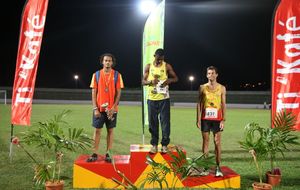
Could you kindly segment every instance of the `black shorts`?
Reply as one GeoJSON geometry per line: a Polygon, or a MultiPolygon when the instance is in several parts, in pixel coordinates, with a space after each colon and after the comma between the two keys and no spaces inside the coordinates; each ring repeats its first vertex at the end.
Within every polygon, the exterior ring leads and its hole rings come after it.
{"type": "Polygon", "coordinates": [[[95,117],[94,112],[93,113],[92,122],[92,126],[96,128],[103,128],[104,123],[106,126],[106,128],[114,128],[116,127],[117,117],[117,113],[114,113],[113,116],[114,119],[113,120],[109,120],[107,116],[106,112],[101,112],[101,116],[99,117],[95,117]]]}
{"type": "Polygon", "coordinates": [[[201,131],[204,132],[209,132],[211,131],[215,133],[223,130],[220,129],[220,125],[221,121],[207,120],[201,120],[201,131]]]}

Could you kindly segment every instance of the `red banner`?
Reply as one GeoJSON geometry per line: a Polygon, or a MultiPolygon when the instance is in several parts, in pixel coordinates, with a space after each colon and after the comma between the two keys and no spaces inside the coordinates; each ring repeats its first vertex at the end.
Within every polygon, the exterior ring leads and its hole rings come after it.
{"type": "Polygon", "coordinates": [[[12,102],[11,123],[17,125],[30,125],[30,121],[32,105],[32,100],[33,96],[37,70],[38,66],[38,61],[40,53],[41,46],[43,33],[45,24],[48,4],[48,0],[28,0],[24,7],[22,18],[19,40],[18,52],[16,64],[15,76],[13,89],[12,96],[12,102]]]}
{"type": "Polygon", "coordinates": [[[300,130],[300,0],[282,0],[281,1],[277,8],[274,16],[272,58],[272,119],[274,118],[275,114],[281,110],[285,109],[288,111],[293,113],[296,117],[297,123],[294,127],[296,130],[300,130]]]}

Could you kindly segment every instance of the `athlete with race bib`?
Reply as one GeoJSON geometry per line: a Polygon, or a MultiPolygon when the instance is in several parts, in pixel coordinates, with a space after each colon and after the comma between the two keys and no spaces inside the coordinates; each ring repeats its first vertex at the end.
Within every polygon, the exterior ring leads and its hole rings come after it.
{"type": "MultiPolygon", "coordinates": [[[[210,130],[213,134],[214,138],[216,162],[217,165],[215,173],[215,177],[222,177],[223,174],[220,168],[221,156],[221,131],[223,131],[225,121],[226,101],[226,88],[222,85],[217,82],[218,72],[216,67],[212,66],[207,68],[207,75],[208,83],[199,86],[199,97],[197,105],[197,128],[201,129],[203,142],[202,146],[202,150],[205,155],[208,156],[209,150],[209,140],[210,130]]],[[[202,175],[208,175],[208,171],[202,171],[202,175]]]]}

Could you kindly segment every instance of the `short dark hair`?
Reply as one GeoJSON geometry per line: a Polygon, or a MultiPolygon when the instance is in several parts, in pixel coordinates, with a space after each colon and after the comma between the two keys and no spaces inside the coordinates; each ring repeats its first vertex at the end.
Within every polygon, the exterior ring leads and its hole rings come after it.
{"type": "Polygon", "coordinates": [[[209,70],[213,70],[217,73],[215,74],[218,74],[218,69],[214,66],[209,66],[208,68],[207,66],[207,71],[209,70]]]}
{"type": "Polygon", "coordinates": [[[110,53],[105,53],[103,54],[99,57],[100,61],[100,63],[102,63],[105,56],[108,56],[112,58],[113,64],[112,66],[115,66],[116,64],[116,59],[114,55],[110,53]]]}
{"type": "Polygon", "coordinates": [[[161,48],[160,48],[156,50],[154,55],[163,56],[164,56],[164,50],[161,48]]]}

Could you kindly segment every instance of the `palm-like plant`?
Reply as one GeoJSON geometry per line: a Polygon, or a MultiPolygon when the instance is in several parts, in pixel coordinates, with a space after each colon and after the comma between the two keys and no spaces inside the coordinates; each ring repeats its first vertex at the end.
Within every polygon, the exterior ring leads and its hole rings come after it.
{"type": "Polygon", "coordinates": [[[186,179],[187,177],[191,176],[194,171],[195,171],[200,174],[201,173],[203,168],[209,168],[214,165],[214,164],[213,160],[214,156],[211,156],[207,157],[207,156],[203,154],[195,158],[190,158],[186,157],[186,155],[180,148],[176,146],[176,149],[178,156],[174,154],[170,153],[169,154],[172,159],[170,162],[171,166],[172,169],[175,175],[180,175],[182,181],[186,179]]]}
{"type": "Polygon", "coordinates": [[[290,132],[294,131],[293,126],[295,125],[296,121],[295,116],[291,114],[293,113],[291,112],[286,112],[286,110],[277,113],[275,116],[273,123],[273,128],[270,128],[266,130],[266,139],[270,161],[271,167],[271,173],[276,175],[275,170],[275,165],[276,157],[277,153],[280,153],[284,158],[284,151],[290,150],[289,149],[287,145],[299,145],[298,138],[299,137],[295,135],[290,132]]]}
{"type": "Polygon", "coordinates": [[[284,151],[289,150],[288,145],[294,145],[299,144],[298,140],[298,136],[291,133],[293,131],[293,127],[295,123],[295,118],[291,112],[286,113],[286,109],[281,112],[278,112],[275,117],[273,123],[273,128],[265,128],[256,123],[251,123],[246,125],[245,130],[244,140],[239,142],[242,148],[250,152],[254,160],[261,184],[262,182],[262,173],[263,175],[261,161],[269,157],[270,159],[272,173],[274,170],[274,163],[276,158],[276,154],[279,153],[284,157],[284,151]]]}
{"type": "Polygon", "coordinates": [[[165,184],[166,188],[169,189],[169,185],[167,180],[166,177],[169,173],[170,175],[172,171],[170,167],[168,167],[168,163],[166,162],[159,163],[154,161],[148,154],[146,157],[146,163],[149,165],[151,165],[152,169],[151,171],[147,173],[147,175],[141,185],[141,188],[145,188],[144,187],[146,183],[153,184],[158,183],[160,187],[160,189],[163,189],[163,185],[165,184]]]}
{"type": "Polygon", "coordinates": [[[65,110],[59,114],[54,116],[54,118],[44,122],[38,122],[33,129],[34,130],[29,130],[23,133],[23,137],[21,142],[23,142],[28,145],[32,145],[36,147],[41,149],[44,154],[44,161],[40,163],[35,160],[36,165],[35,168],[35,174],[34,179],[38,185],[43,183],[46,181],[60,181],[61,173],[62,158],[65,152],[66,151],[75,152],[79,149],[83,150],[92,145],[93,140],[83,133],[83,129],[71,128],[68,123],[64,120],[67,115],[72,111],[68,110],[65,110]],[[65,130],[67,132],[65,135],[65,130]]]}
{"type": "Polygon", "coordinates": [[[168,180],[167,182],[166,178],[167,174],[171,174],[173,175],[171,187],[174,188],[176,185],[178,178],[175,176],[179,176],[181,181],[183,181],[192,175],[193,171],[198,171],[199,175],[202,171],[199,169],[208,168],[214,165],[213,156],[207,157],[203,155],[195,158],[188,158],[181,148],[175,145],[175,147],[177,154],[171,153],[173,152],[168,152],[169,156],[172,158],[168,164],[167,162],[160,163],[156,162],[148,155],[146,157],[146,163],[152,166],[152,170],[148,173],[141,187],[142,187],[147,183],[151,184],[158,183],[161,189],[164,183],[167,188],[169,188],[168,180]]]}
{"type": "Polygon", "coordinates": [[[260,182],[261,184],[262,182],[262,160],[266,158],[268,154],[268,150],[266,141],[265,140],[266,134],[265,136],[265,131],[266,129],[259,126],[259,124],[252,122],[254,123],[250,123],[245,126],[245,132],[244,139],[243,141],[239,141],[239,143],[243,149],[248,150],[251,155],[253,158],[256,168],[260,182]]]}

